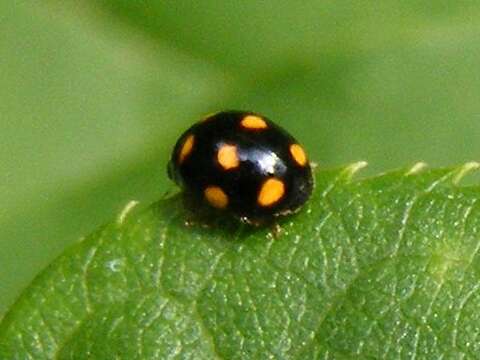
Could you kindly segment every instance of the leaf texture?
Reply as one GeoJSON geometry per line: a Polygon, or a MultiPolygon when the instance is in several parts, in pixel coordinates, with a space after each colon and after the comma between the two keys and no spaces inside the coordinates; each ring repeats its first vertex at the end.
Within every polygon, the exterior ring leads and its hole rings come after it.
{"type": "Polygon", "coordinates": [[[7,314],[0,325],[0,359],[167,359],[171,358],[198,359],[332,359],[357,357],[364,358],[475,358],[479,351],[480,290],[479,273],[480,226],[479,187],[457,186],[463,175],[479,166],[473,162],[456,168],[425,170],[421,163],[411,168],[355,181],[351,177],[364,163],[357,163],[342,169],[318,172],[316,188],[311,200],[299,214],[281,221],[281,233],[275,237],[270,228],[252,228],[223,223],[222,219],[208,226],[184,224],[188,215],[178,197],[162,200],[141,211],[123,212],[115,222],[103,227],[70,249],[38,276],[7,314]]]}

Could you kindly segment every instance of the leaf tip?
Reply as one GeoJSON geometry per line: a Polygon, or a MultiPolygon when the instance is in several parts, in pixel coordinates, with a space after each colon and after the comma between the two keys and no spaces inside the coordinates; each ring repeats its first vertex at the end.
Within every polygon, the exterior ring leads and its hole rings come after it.
{"type": "Polygon", "coordinates": [[[473,162],[468,162],[455,169],[455,174],[452,179],[453,184],[457,184],[469,173],[480,168],[480,164],[479,162],[471,161],[473,162]]]}
{"type": "Polygon", "coordinates": [[[118,225],[122,225],[128,215],[132,210],[135,207],[139,204],[139,201],[135,200],[131,200],[126,204],[119,214],[116,221],[118,225]]]}
{"type": "Polygon", "coordinates": [[[365,161],[358,161],[358,162],[348,165],[344,170],[344,174],[346,179],[351,180],[352,177],[359,171],[366,167],[369,164],[365,161]]]}
{"type": "Polygon", "coordinates": [[[408,176],[419,174],[421,172],[429,165],[425,162],[420,161],[420,162],[415,163],[410,169],[408,169],[405,175],[408,176]]]}

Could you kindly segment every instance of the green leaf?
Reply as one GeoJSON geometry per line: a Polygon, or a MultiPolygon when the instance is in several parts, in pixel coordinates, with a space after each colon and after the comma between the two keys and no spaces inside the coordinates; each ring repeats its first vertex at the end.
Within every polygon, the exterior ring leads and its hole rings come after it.
{"type": "Polygon", "coordinates": [[[360,358],[474,358],[480,350],[478,342],[480,294],[478,280],[480,265],[477,255],[480,245],[480,226],[479,187],[457,187],[461,177],[479,165],[473,162],[454,169],[424,170],[421,163],[410,169],[352,182],[351,177],[364,163],[358,163],[340,170],[318,172],[315,192],[305,209],[297,215],[281,221],[282,231],[275,237],[269,228],[253,229],[219,221],[207,227],[200,224],[184,225],[188,215],[178,197],[162,200],[142,211],[126,209],[115,222],[102,228],[69,250],[38,277],[10,310],[0,325],[0,358],[11,359],[43,358],[78,359],[163,359],[172,357],[203,359],[281,358],[285,359],[360,358]]]}
{"type": "Polygon", "coordinates": [[[169,152],[179,134],[206,113],[230,108],[249,109],[264,113],[289,130],[303,144],[312,159],[327,167],[365,159],[371,163],[370,174],[422,160],[437,167],[477,160],[480,153],[480,100],[480,66],[480,1],[437,1],[399,0],[373,1],[260,1],[256,0],[222,1],[50,0],[46,1],[0,1],[0,202],[0,318],[31,279],[77,238],[107,221],[131,198],[148,204],[159,198],[169,182],[164,174],[169,152]]]}

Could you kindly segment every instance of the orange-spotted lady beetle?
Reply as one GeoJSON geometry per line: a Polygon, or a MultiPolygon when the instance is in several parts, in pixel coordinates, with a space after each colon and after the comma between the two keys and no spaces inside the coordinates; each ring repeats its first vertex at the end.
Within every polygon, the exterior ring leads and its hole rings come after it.
{"type": "Polygon", "coordinates": [[[310,163],[302,146],[286,131],[265,117],[257,113],[240,111],[224,111],[209,116],[192,126],[180,137],[175,146],[168,167],[168,175],[190,195],[201,201],[205,201],[212,207],[230,212],[245,222],[258,225],[269,221],[279,216],[290,214],[298,210],[308,199],[312,191],[314,182],[310,163]]]}

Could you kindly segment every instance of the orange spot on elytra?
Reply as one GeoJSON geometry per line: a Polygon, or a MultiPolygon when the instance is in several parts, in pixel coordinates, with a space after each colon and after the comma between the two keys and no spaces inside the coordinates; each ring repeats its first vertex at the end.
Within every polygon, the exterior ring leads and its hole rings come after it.
{"type": "Polygon", "coordinates": [[[272,205],[277,202],[283,197],[285,190],[284,184],[281,180],[274,178],[270,178],[262,184],[257,200],[259,205],[264,207],[272,205]]]}
{"type": "Polygon", "coordinates": [[[307,158],[305,152],[301,146],[297,144],[292,144],[289,149],[292,156],[296,163],[302,166],[305,166],[307,162],[307,158]]]}
{"type": "Polygon", "coordinates": [[[242,119],[240,125],[241,123],[241,126],[247,129],[257,130],[262,129],[264,129],[268,127],[267,123],[261,117],[254,115],[248,115],[242,119]]]}
{"type": "Polygon", "coordinates": [[[237,153],[237,147],[234,145],[227,145],[227,144],[221,146],[217,154],[217,159],[220,165],[226,170],[227,170],[238,167],[239,163],[239,159],[237,153]]]}
{"type": "Polygon", "coordinates": [[[192,151],[194,143],[194,135],[189,135],[184,142],[179,153],[179,163],[181,164],[185,159],[192,151]]]}
{"type": "Polygon", "coordinates": [[[228,204],[228,197],[225,193],[220,187],[216,186],[208,186],[204,191],[204,195],[207,201],[214,207],[221,209],[226,208],[228,204]]]}

